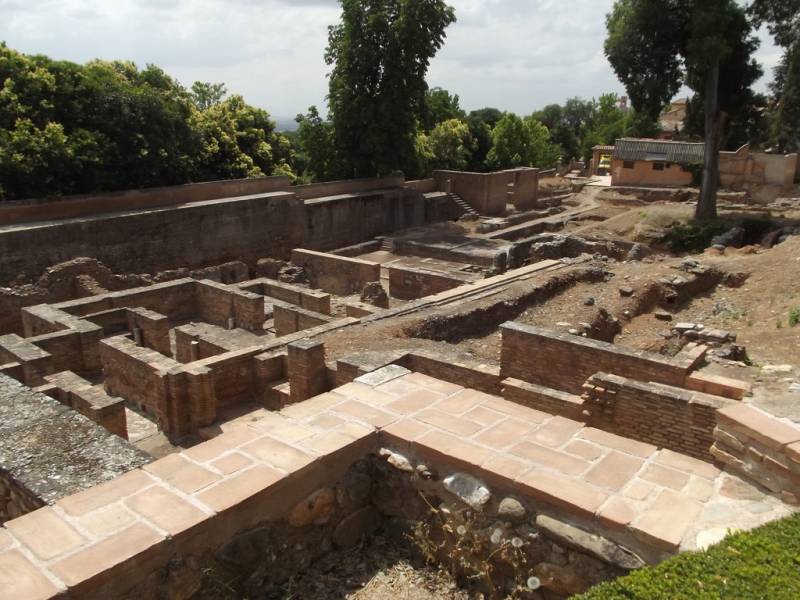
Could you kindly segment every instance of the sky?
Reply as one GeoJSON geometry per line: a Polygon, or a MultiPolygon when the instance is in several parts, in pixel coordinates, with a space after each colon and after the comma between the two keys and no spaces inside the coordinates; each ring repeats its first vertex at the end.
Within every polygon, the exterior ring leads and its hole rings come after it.
{"type": "MultiPolygon", "coordinates": [[[[315,104],[324,110],[328,68],[323,61],[328,26],[338,21],[339,12],[337,0],[0,0],[0,40],[19,51],[79,62],[95,58],[132,60],[143,67],[147,62],[157,64],[188,87],[193,81],[224,82],[230,92],[242,94],[249,103],[264,108],[283,121],[315,104]]],[[[605,34],[605,17],[614,0],[450,0],[459,20],[447,30],[446,44],[432,62],[428,76],[429,86],[440,86],[460,95],[461,106],[467,110],[490,106],[526,115],[550,103],[563,103],[568,97],[594,98],[605,92],[624,93],[602,51],[605,34]]],[[[763,44],[757,56],[767,74],[757,86],[763,92],[781,55],[766,32],[759,32],[763,44]]]]}

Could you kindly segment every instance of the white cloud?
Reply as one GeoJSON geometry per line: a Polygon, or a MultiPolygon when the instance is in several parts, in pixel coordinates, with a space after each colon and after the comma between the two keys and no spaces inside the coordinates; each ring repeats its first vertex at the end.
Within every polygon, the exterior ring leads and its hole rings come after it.
{"type": "MultiPolygon", "coordinates": [[[[336,0],[63,0],[0,0],[0,39],[22,52],[47,54],[55,58],[84,62],[93,58],[133,60],[139,64],[156,63],[187,85],[196,80],[224,82],[230,91],[239,93],[276,116],[290,117],[313,104],[323,106],[327,83],[323,54],[327,41],[327,26],[337,21],[339,12],[336,0]]],[[[595,97],[607,91],[623,92],[602,52],[605,30],[604,19],[614,0],[573,0],[566,11],[562,0],[452,0],[459,21],[449,29],[447,43],[430,67],[429,82],[460,94],[462,105],[468,109],[490,106],[526,113],[572,96],[595,97]]],[[[763,90],[780,55],[765,33],[759,57],[768,74],[760,85],[763,90]]]]}

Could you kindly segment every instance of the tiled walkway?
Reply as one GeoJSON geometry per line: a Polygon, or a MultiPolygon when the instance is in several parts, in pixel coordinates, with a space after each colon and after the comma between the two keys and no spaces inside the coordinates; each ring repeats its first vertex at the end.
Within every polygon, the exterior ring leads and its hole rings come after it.
{"type": "MultiPolygon", "coordinates": [[[[666,551],[694,549],[720,539],[728,528],[748,529],[789,514],[791,510],[778,499],[762,493],[751,484],[722,472],[712,465],[687,456],[601,431],[571,420],[533,410],[505,400],[413,372],[374,386],[355,382],[308,401],[286,408],[280,414],[310,431],[318,429],[338,429],[352,434],[360,425],[381,428],[389,440],[401,445],[410,443],[445,460],[450,456],[468,469],[477,469],[486,476],[515,481],[521,493],[570,511],[583,518],[597,517],[606,529],[630,529],[640,541],[666,551]]],[[[277,425],[278,415],[260,410],[223,426],[226,431],[246,426],[270,433],[270,422],[277,425]]]]}

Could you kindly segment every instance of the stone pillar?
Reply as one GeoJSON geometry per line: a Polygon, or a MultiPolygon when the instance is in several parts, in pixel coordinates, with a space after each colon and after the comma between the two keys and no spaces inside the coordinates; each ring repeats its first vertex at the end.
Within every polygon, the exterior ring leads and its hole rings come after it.
{"type": "Polygon", "coordinates": [[[299,402],[328,391],[328,384],[327,369],[325,363],[325,352],[324,343],[310,339],[303,339],[288,345],[288,376],[290,387],[290,399],[292,403],[299,402]]]}

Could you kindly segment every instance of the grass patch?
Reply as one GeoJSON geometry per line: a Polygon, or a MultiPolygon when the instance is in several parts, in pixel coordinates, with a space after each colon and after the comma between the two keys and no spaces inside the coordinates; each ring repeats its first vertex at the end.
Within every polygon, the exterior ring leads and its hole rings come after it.
{"type": "Polygon", "coordinates": [[[789,313],[788,323],[790,327],[796,327],[800,322],[800,306],[791,309],[789,313]]]}
{"type": "Polygon", "coordinates": [[[800,513],[782,520],[771,523],[749,532],[736,533],[717,545],[703,552],[681,554],[656,566],[643,568],[617,580],[599,585],[573,599],[586,600],[705,600],[719,599],[752,600],[795,600],[800,598],[800,513]]]}
{"type": "Polygon", "coordinates": [[[673,253],[700,253],[709,247],[713,238],[726,232],[731,228],[731,224],[723,221],[694,221],[686,223],[678,223],[671,227],[663,238],[673,253]]]}

